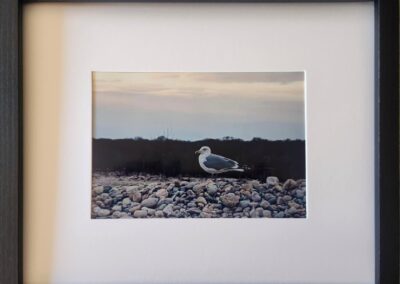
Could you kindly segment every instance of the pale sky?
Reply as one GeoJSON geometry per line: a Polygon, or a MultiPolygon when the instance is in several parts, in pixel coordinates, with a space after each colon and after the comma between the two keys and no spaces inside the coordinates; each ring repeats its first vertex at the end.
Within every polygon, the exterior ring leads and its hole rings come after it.
{"type": "Polygon", "coordinates": [[[98,138],[110,138],[115,139],[140,137],[150,139],[163,135],[171,139],[188,140],[193,141],[208,138],[220,138],[227,136],[249,140],[255,137],[273,140],[294,139],[305,139],[304,88],[304,72],[197,73],[123,73],[93,72],[93,137],[98,138]]]}

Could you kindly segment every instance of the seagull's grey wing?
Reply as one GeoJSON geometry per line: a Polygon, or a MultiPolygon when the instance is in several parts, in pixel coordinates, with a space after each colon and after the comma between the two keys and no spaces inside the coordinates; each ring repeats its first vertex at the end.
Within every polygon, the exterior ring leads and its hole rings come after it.
{"type": "Polygon", "coordinates": [[[204,162],[204,164],[207,168],[211,168],[217,170],[228,169],[232,168],[236,168],[238,165],[238,163],[237,162],[232,160],[218,155],[210,154],[211,155],[207,156],[204,162]]]}

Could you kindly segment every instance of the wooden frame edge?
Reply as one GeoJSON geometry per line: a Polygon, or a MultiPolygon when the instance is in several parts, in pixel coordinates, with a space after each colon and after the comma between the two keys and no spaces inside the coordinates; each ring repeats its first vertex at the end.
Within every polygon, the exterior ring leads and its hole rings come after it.
{"type": "Polygon", "coordinates": [[[375,0],[375,127],[375,243],[375,280],[377,284],[399,283],[399,175],[399,24],[399,0],[375,0]]]}
{"type": "Polygon", "coordinates": [[[22,110],[21,99],[19,91],[19,58],[18,54],[19,50],[19,28],[18,21],[19,5],[18,1],[12,0],[2,0],[0,4],[0,121],[0,283],[18,283],[22,274],[21,265],[20,249],[22,240],[21,227],[21,219],[20,195],[22,188],[20,183],[21,179],[21,139],[20,135],[21,131],[21,120],[22,110]]]}
{"type": "MultiPolygon", "coordinates": [[[[376,284],[390,284],[399,282],[399,168],[399,22],[399,0],[375,0],[375,92],[376,96],[375,105],[375,159],[376,164],[375,181],[376,194],[375,198],[376,228],[375,232],[376,242],[375,250],[376,260],[376,284]]],[[[0,283],[23,283],[22,264],[23,260],[22,185],[22,112],[22,48],[21,35],[22,5],[26,3],[47,2],[136,2],[129,0],[116,1],[108,0],[88,0],[84,1],[74,0],[0,0],[0,7],[0,283]]],[[[285,2],[289,3],[304,2],[361,2],[369,0],[313,1],[290,0],[282,1],[254,0],[248,2],[285,2]]],[[[163,0],[150,0],[141,2],[247,2],[242,0],[208,0],[202,1],[180,0],[175,1],[163,0]]]]}
{"type": "Polygon", "coordinates": [[[19,3],[15,0],[2,0],[0,3],[0,283],[18,283],[22,282],[22,213],[21,199],[22,187],[21,183],[22,165],[22,156],[21,148],[22,144],[21,131],[21,121],[22,109],[20,88],[19,47],[19,3]]]}

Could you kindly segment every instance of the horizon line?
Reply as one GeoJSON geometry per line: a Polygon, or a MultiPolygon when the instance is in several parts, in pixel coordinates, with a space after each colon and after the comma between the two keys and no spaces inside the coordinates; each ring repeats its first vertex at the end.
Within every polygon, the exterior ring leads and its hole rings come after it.
{"type": "Polygon", "coordinates": [[[187,140],[174,138],[170,138],[163,136],[158,136],[160,137],[152,138],[135,137],[125,138],[118,138],[96,137],[92,137],[92,139],[97,140],[134,140],[138,141],[142,140],[155,141],[168,141],[166,140],[173,141],[194,142],[199,142],[207,140],[229,141],[233,141],[237,140],[245,142],[258,141],[256,140],[273,141],[306,141],[306,139],[297,138],[293,139],[289,138],[279,139],[272,139],[257,137],[252,137],[254,138],[248,140],[240,138],[232,137],[229,136],[220,138],[207,138],[196,140],[187,140]]]}

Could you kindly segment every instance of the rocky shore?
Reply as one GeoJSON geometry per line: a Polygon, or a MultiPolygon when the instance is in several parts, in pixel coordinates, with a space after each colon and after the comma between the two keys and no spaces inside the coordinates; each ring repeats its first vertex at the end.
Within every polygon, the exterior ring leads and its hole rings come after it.
{"type": "Polygon", "coordinates": [[[92,183],[92,209],[91,216],[96,219],[123,218],[264,218],[306,218],[306,181],[289,179],[282,182],[275,177],[269,177],[264,181],[235,178],[199,178],[187,177],[175,178],[141,174],[126,176],[122,176],[117,173],[94,173],[92,183]]]}

